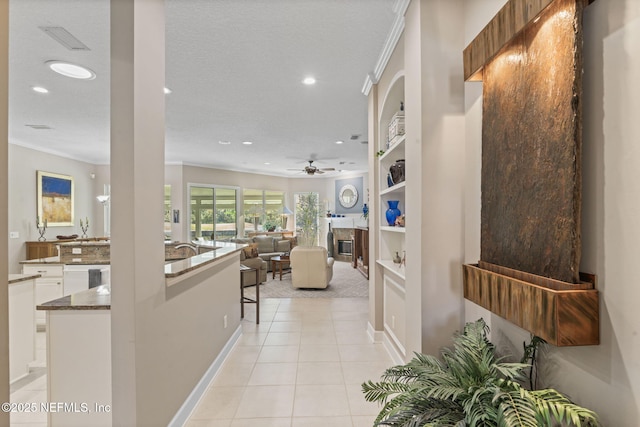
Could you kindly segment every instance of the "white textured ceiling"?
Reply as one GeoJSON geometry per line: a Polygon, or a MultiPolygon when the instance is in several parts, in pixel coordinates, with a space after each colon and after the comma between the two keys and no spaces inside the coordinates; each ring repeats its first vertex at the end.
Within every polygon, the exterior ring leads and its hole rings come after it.
{"type": "MultiPolygon", "coordinates": [[[[172,90],[166,102],[166,162],[188,164],[285,176],[300,176],[301,172],[286,170],[292,168],[303,169],[307,159],[315,159],[318,167],[349,171],[367,171],[367,110],[367,99],[361,92],[365,77],[372,72],[394,20],[392,0],[166,0],[166,86],[172,90]],[[309,74],[317,79],[315,86],[305,86],[300,82],[309,74]],[[230,141],[230,145],[221,145],[218,141],[230,141]],[[254,145],[243,145],[242,141],[252,141],[254,145]],[[351,135],[360,135],[358,140],[351,140],[351,135]]],[[[10,142],[97,164],[109,164],[109,0],[10,0],[10,142]],[[92,68],[98,77],[91,81],[78,81],[52,73],[44,62],[53,59],[70,61],[92,68]],[[62,26],[92,50],[71,52],[43,32],[40,26],[62,26]],[[31,91],[32,86],[44,86],[51,92],[43,95],[31,91]],[[29,125],[47,125],[50,129],[32,129],[29,125]]]]}

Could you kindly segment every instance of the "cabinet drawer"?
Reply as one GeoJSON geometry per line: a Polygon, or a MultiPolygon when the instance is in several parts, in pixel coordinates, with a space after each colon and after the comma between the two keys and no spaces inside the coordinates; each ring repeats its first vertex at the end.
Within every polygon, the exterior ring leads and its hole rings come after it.
{"type": "Polygon", "coordinates": [[[63,277],[63,264],[36,264],[34,265],[23,265],[23,274],[39,274],[43,277],[63,277]]]}

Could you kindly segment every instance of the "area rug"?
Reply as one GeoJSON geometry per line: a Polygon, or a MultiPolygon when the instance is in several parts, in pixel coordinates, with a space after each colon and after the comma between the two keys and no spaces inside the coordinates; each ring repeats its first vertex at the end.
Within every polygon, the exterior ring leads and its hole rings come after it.
{"type": "MultiPolygon", "coordinates": [[[[324,289],[294,289],[292,285],[290,273],[284,274],[281,282],[277,272],[275,279],[272,279],[272,274],[270,271],[267,276],[267,282],[262,284],[260,288],[260,298],[368,298],[368,281],[358,270],[354,269],[349,262],[334,262],[333,277],[328,287],[324,289]]],[[[245,296],[252,298],[255,297],[255,286],[245,287],[245,296]]]]}

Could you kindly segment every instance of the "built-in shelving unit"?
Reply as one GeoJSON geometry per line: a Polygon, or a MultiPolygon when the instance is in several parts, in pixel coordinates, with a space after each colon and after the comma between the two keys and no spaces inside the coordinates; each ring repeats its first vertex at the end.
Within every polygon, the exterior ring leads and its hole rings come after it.
{"type": "Polygon", "coordinates": [[[406,182],[402,182],[400,183],[395,185],[384,190],[380,191],[380,195],[393,194],[404,194],[404,190],[406,185],[406,182]]]}
{"type": "Polygon", "coordinates": [[[394,274],[400,278],[400,279],[405,280],[405,269],[404,265],[398,264],[388,260],[378,260],[377,263],[389,272],[394,274]]]}
{"type": "MultiPolygon", "coordinates": [[[[376,175],[374,179],[377,184],[377,229],[371,231],[377,233],[376,266],[378,273],[373,280],[379,280],[382,291],[383,323],[385,344],[402,359],[406,357],[406,324],[405,265],[393,261],[396,256],[403,257],[406,250],[406,228],[387,224],[386,214],[389,200],[397,200],[400,211],[404,216],[406,207],[405,203],[406,181],[395,183],[389,178],[390,167],[399,160],[405,160],[406,136],[404,132],[404,122],[399,123],[402,129],[398,131],[401,104],[404,100],[404,75],[399,74],[383,96],[383,102],[378,114],[378,133],[377,150],[384,151],[377,159],[376,175]]],[[[411,221],[411,216],[409,212],[407,216],[411,221]]]]}

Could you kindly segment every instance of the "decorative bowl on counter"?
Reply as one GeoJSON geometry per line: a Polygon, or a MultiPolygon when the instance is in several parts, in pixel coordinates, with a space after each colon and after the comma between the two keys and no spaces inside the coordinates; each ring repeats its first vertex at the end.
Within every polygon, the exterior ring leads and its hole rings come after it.
{"type": "Polygon", "coordinates": [[[59,240],[72,240],[78,238],[78,235],[76,234],[72,234],[74,235],[65,236],[61,235],[57,235],[56,238],[59,240]]]}

